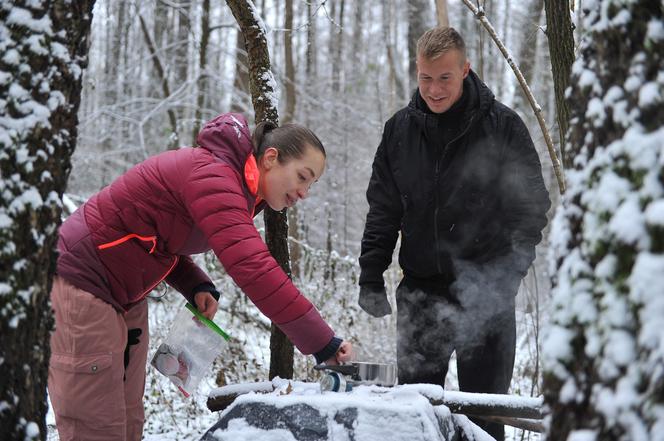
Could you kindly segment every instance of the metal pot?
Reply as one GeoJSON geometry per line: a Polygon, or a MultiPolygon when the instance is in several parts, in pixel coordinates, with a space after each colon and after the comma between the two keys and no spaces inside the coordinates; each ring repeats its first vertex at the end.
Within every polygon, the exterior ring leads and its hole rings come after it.
{"type": "Polygon", "coordinates": [[[362,383],[379,385],[380,386],[386,386],[390,387],[396,385],[397,381],[397,367],[393,364],[370,363],[364,362],[353,362],[352,365],[357,367],[357,375],[362,383]]]}

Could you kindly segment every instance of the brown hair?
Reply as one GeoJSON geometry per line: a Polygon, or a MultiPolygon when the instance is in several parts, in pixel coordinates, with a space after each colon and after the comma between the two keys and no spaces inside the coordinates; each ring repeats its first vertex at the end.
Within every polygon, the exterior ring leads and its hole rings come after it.
{"type": "Polygon", "coordinates": [[[421,56],[428,60],[432,60],[451,50],[458,50],[461,54],[462,63],[466,61],[466,46],[464,41],[460,34],[452,27],[436,27],[427,31],[418,39],[416,49],[417,57],[421,56]]]}
{"type": "Polygon", "coordinates": [[[319,138],[310,130],[303,126],[296,124],[286,124],[279,127],[275,124],[269,121],[264,121],[257,124],[252,136],[252,140],[254,145],[254,154],[258,160],[269,146],[277,149],[279,153],[277,158],[280,163],[284,163],[292,159],[300,158],[304,153],[307,146],[311,146],[321,152],[325,158],[327,156],[323,145],[319,138]]]}

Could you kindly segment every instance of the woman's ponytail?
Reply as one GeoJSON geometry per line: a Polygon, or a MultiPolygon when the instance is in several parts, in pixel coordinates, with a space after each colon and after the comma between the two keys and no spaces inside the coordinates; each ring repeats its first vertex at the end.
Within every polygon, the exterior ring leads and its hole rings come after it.
{"type": "Polygon", "coordinates": [[[252,140],[254,147],[254,153],[257,158],[262,155],[268,143],[270,137],[269,135],[271,131],[277,128],[276,124],[270,121],[263,121],[258,123],[252,135],[252,140]]]}

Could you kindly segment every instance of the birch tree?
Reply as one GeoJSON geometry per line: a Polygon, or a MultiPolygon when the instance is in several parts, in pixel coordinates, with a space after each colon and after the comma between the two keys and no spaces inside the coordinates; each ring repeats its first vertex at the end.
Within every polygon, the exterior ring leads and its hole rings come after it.
{"type": "Polygon", "coordinates": [[[583,29],[587,30],[580,44],[580,58],[573,64],[569,107],[571,114],[568,144],[574,158],[574,169],[568,172],[569,188],[552,227],[556,272],[552,324],[545,342],[545,399],[551,410],[549,439],[626,440],[661,439],[664,425],[664,295],[664,116],[664,13],[660,0],[584,2],[583,29]]]}
{"type": "Polygon", "coordinates": [[[88,41],[94,1],[60,1],[44,2],[13,0],[1,0],[0,5],[0,101],[0,365],[0,430],[3,440],[46,439],[46,389],[50,334],[53,322],[49,299],[52,277],[55,269],[57,233],[62,209],[61,201],[71,166],[70,161],[76,142],[82,73],[87,63],[88,41]]]}

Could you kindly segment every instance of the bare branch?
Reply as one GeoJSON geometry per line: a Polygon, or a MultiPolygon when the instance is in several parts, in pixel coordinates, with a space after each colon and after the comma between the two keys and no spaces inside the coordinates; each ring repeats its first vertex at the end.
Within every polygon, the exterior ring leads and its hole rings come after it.
{"type": "Polygon", "coordinates": [[[564,194],[566,187],[562,169],[554,147],[552,139],[546,126],[546,123],[542,114],[542,110],[533,95],[523,75],[510,54],[498,36],[495,30],[486,17],[484,10],[475,6],[470,0],[462,0],[465,5],[469,8],[484,27],[492,38],[515,74],[519,83],[523,90],[533,110],[543,134],[549,153],[559,187],[560,193],[564,194]]]}

